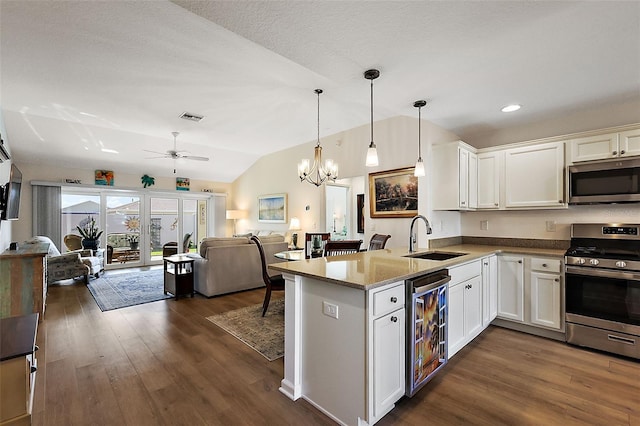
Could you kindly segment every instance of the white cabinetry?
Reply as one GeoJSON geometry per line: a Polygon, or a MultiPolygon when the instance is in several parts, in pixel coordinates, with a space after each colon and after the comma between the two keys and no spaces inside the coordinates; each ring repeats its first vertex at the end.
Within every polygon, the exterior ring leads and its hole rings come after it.
{"type": "Polygon", "coordinates": [[[482,279],[483,303],[482,312],[483,310],[482,323],[484,329],[497,317],[497,303],[498,297],[497,293],[498,289],[497,262],[497,255],[493,255],[482,259],[482,279]]]}
{"type": "Polygon", "coordinates": [[[395,402],[405,394],[405,290],[404,281],[379,289],[373,290],[370,295],[373,309],[370,315],[372,342],[371,363],[373,367],[371,372],[372,384],[368,397],[373,400],[371,417],[375,422],[393,408],[395,402]]]}
{"type": "Polygon", "coordinates": [[[453,143],[434,145],[432,149],[433,187],[433,196],[434,210],[468,210],[477,208],[478,180],[477,182],[478,161],[474,148],[463,142],[459,141],[453,143]]]}
{"type": "Polygon", "coordinates": [[[558,330],[562,329],[563,306],[562,305],[562,290],[561,261],[557,259],[541,258],[531,258],[530,263],[529,282],[530,316],[529,321],[532,324],[558,330]]]}
{"type": "Polygon", "coordinates": [[[524,321],[524,258],[519,256],[502,255],[498,257],[498,275],[499,279],[498,290],[498,303],[497,314],[498,318],[520,321],[524,321]]]}
{"type": "Polygon", "coordinates": [[[564,142],[559,142],[548,143],[514,148],[505,150],[505,208],[540,207],[562,207],[564,202],[564,142]]]}
{"type": "Polygon", "coordinates": [[[498,209],[500,206],[500,172],[503,167],[503,157],[504,153],[501,151],[496,151],[478,154],[477,158],[478,166],[478,196],[477,205],[479,209],[498,209]]]}
{"type": "Polygon", "coordinates": [[[498,318],[538,327],[542,327],[556,331],[563,331],[563,321],[564,313],[563,296],[562,263],[560,259],[538,257],[501,255],[498,260],[499,266],[499,277],[498,318]]]}
{"type": "Polygon", "coordinates": [[[640,155],[640,128],[617,133],[608,133],[599,135],[577,138],[570,140],[568,144],[569,160],[569,164],[579,162],[627,157],[640,155]]]}
{"type": "Polygon", "coordinates": [[[448,357],[450,358],[483,330],[482,311],[483,313],[482,270],[481,261],[476,261],[448,269],[451,279],[449,286],[448,357]]]}

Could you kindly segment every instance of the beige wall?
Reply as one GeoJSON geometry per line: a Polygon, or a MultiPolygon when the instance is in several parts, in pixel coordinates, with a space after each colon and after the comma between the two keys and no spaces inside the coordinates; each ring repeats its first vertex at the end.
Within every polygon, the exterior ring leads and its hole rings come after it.
{"type": "MultiPolygon", "coordinates": [[[[45,167],[29,163],[16,163],[23,174],[23,184],[19,219],[13,223],[13,241],[24,241],[32,236],[32,205],[31,181],[61,182],[65,179],[79,179],[82,184],[88,184],[94,186],[94,170],[72,169],[49,166],[45,167]]],[[[130,189],[135,188],[143,192],[162,190],[175,191],[175,178],[155,177],[155,185],[144,190],[140,180],[141,176],[121,174],[115,170],[115,185],[113,189],[123,188],[130,189]]],[[[226,193],[230,192],[231,184],[196,180],[191,180],[190,185],[190,191],[199,192],[205,189],[209,189],[213,192],[226,193]]],[[[1,224],[4,228],[5,221],[1,224]]]]}
{"type": "MultiPolygon", "coordinates": [[[[410,219],[373,219],[369,217],[368,173],[413,166],[418,155],[418,122],[416,118],[400,116],[374,123],[374,138],[377,145],[380,166],[367,169],[364,164],[366,152],[370,139],[370,126],[366,125],[322,138],[323,159],[331,158],[338,163],[341,177],[365,177],[365,234],[357,235],[367,243],[373,233],[391,234],[388,247],[407,246],[410,219]]],[[[228,203],[231,208],[249,210],[249,217],[238,222],[238,232],[251,229],[267,229],[283,232],[288,229],[288,224],[258,223],[257,218],[257,196],[265,194],[288,193],[288,217],[296,216],[300,219],[302,228],[301,235],[305,232],[325,232],[324,187],[317,188],[309,183],[301,183],[297,175],[297,165],[303,157],[312,160],[314,142],[308,142],[298,146],[262,157],[246,172],[234,182],[228,203]]],[[[428,176],[419,179],[420,212],[439,225],[434,235],[460,235],[459,213],[435,213],[429,211],[428,176]]],[[[430,144],[458,140],[456,135],[423,119],[422,126],[422,138],[423,158],[427,161],[430,144]]],[[[424,225],[420,225],[419,232],[423,233],[424,225]]],[[[421,245],[427,240],[423,235],[421,245]]]]}

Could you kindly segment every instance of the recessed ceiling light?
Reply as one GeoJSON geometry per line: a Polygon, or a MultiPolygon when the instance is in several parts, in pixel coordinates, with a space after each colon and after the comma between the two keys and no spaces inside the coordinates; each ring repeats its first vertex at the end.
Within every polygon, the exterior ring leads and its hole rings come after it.
{"type": "Polygon", "coordinates": [[[521,107],[521,105],[517,104],[512,104],[510,105],[505,106],[500,110],[503,112],[513,112],[519,110],[521,107]]]}

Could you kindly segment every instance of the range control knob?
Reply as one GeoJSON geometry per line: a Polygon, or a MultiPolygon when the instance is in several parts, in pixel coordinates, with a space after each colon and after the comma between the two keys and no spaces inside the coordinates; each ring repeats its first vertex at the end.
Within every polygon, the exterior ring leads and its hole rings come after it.
{"type": "Polygon", "coordinates": [[[627,266],[626,262],[622,261],[618,261],[615,263],[616,267],[623,268],[625,268],[627,266]]]}
{"type": "Polygon", "coordinates": [[[599,264],[599,260],[597,259],[590,259],[590,264],[593,265],[597,265],[599,264]]]}
{"type": "Polygon", "coordinates": [[[582,265],[583,264],[585,264],[585,259],[583,258],[577,258],[574,263],[582,265]]]}

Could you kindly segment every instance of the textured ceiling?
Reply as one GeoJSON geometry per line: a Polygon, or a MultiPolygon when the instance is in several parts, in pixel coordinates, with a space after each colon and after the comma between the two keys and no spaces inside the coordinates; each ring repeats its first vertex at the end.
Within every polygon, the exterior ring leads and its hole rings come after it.
{"type": "Polygon", "coordinates": [[[212,161],[188,163],[189,177],[230,183],[261,156],[315,139],[315,87],[323,88],[321,136],[369,123],[369,83],[361,74],[368,68],[380,68],[382,75],[375,83],[375,120],[401,115],[415,116],[413,101],[422,97],[430,101],[422,117],[456,133],[469,142],[483,134],[543,121],[567,112],[640,100],[640,2],[580,2],[282,1],[120,1],[116,2],[56,1],[0,1],[0,91],[2,112],[10,145],[16,160],[40,163],[55,162],[63,167],[110,168],[123,172],[170,176],[173,170],[172,160],[147,160],[145,150],[165,151],[173,146],[171,131],[179,131],[178,148],[212,161]],[[201,123],[186,122],[177,117],[185,111],[207,116],[201,123]],[[500,107],[512,102],[523,103],[523,109],[513,114],[500,113],[500,107]]]}

